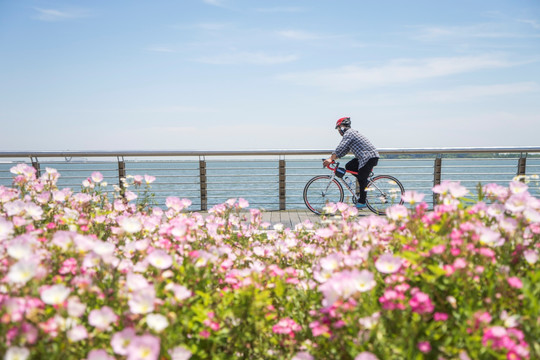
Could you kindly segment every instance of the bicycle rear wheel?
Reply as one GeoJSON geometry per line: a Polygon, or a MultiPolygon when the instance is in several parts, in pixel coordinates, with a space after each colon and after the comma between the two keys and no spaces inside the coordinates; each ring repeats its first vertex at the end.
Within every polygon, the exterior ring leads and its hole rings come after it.
{"type": "Polygon", "coordinates": [[[403,204],[402,196],[404,192],[404,187],[396,178],[386,175],[380,175],[373,178],[368,184],[366,191],[367,195],[366,202],[367,207],[373,212],[379,215],[385,215],[387,208],[397,204],[403,204]]]}
{"type": "Polygon", "coordinates": [[[303,194],[304,201],[309,210],[319,215],[322,213],[324,208],[328,202],[336,203],[338,202],[342,202],[344,198],[343,186],[335,179],[332,180],[331,176],[322,175],[312,178],[306,185],[303,194]]]}

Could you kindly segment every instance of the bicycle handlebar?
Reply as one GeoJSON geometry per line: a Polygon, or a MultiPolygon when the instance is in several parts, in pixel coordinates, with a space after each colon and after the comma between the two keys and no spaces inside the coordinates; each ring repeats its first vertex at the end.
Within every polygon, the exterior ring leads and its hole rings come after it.
{"type": "MultiPolygon", "coordinates": [[[[325,167],[327,168],[335,173],[337,169],[338,168],[340,163],[335,161],[333,161],[328,165],[325,167]],[[332,166],[333,165],[335,166],[332,166]]],[[[346,170],[346,173],[349,173],[353,175],[357,175],[359,173],[354,171],[348,170],[346,170]]],[[[323,161],[327,159],[322,159],[323,161]]],[[[324,165],[323,166],[324,168],[324,165]]]]}

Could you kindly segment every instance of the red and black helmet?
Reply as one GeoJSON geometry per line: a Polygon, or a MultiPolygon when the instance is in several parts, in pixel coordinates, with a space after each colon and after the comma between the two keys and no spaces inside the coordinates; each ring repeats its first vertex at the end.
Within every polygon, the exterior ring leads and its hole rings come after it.
{"type": "Polygon", "coordinates": [[[335,128],[337,129],[341,126],[346,127],[351,127],[351,122],[350,117],[343,117],[337,120],[335,128]]]}

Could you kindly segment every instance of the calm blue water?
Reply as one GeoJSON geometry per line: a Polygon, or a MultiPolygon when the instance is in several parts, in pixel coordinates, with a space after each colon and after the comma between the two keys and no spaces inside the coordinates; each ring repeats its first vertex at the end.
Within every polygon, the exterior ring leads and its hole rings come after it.
{"type": "MultiPolygon", "coordinates": [[[[270,210],[279,208],[279,163],[277,159],[255,160],[206,160],[206,167],[208,208],[231,198],[243,197],[249,201],[251,206],[270,210]]],[[[157,177],[151,187],[158,205],[162,206],[168,196],[188,198],[193,202],[192,209],[197,210],[201,208],[199,174],[199,161],[146,161],[126,160],[126,174],[131,175],[142,175],[147,174],[157,177]]],[[[443,159],[442,180],[458,180],[473,192],[479,182],[483,184],[495,182],[505,186],[517,174],[517,159],[443,159]]],[[[406,190],[413,190],[424,193],[428,202],[432,200],[433,172],[434,159],[409,159],[405,160],[381,160],[374,170],[375,174],[387,174],[398,178],[403,184],[406,190]]],[[[48,167],[55,168],[62,174],[58,183],[59,187],[69,187],[76,191],[80,191],[82,181],[94,171],[101,171],[109,185],[108,189],[112,192],[112,184],[118,184],[118,162],[92,160],[81,162],[76,159],[69,161],[61,160],[40,162],[42,172],[48,167]]],[[[326,174],[330,172],[322,168],[321,161],[317,159],[286,159],[286,201],[288,209],[305,209],[302,194],[306,182],[315,175],[326,174]]],[[[0,163],[0,185],[11,186],[12,176],[8,170],[16,163],[0,163]]],[[[527,175],[540,174],[540,158],[528,158],[527,163],[527,175]]],[[[536,196],[540,195],[538,184],[530,191],[536,196]]],[[[347,160],[342,160],[343,167],[347,160]]]]}

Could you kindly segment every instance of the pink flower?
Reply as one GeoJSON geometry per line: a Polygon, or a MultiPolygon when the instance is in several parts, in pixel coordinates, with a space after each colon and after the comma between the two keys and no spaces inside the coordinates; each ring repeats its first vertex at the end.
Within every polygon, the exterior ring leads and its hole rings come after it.
{"type": "Polygon", "coordinates": [[[147,175],[145,173],[144,178],[144,180],[146,184],[150,184],[154,182],[157,179],[153,176],[147,175]]]}
{"type": "Polygon", "coordinates": [[[88,316],[88,320],[89,324],[100,330],[107,330],[111,323],[115,322],[118,318],[118,317],[110,307],[105,306],[100,309],[96,309],[92,310],[88,316]]]}
{"type": "Polygon", "coordinates": [[[420,314],[433,312],[434,306],[431,301],[428,295],[418,290],[413,296],[409,302],[413,312],[420,314]]]}
{"type": "Polygon", "coordinates": [[[314,360],[314,357],[310,354],[307,352],[299,352],[294,355],[294,357],[290,360],[314,360]]]}
{"type": "Polygon", "coordinates": [[[159,356],[160,348],[160,338],[150,335],[144,335],[133,338],[127,348],[127,360],[157,360],[159,356]]]}
{"type": "Polygon", "coordinates": [[[178,346],[168,351],[171,358],[171,360],[187,360],[191,358],[192,354],[190,350],[182,346],[178,346]]]}
{"type": "Polygon", "coordinates": [[[299,325],[293,320],[289,318],[282,318],[277,324],[273,326],[272,331],[277,334],[285,334],[294,337],[294,333],[299,331],[303,328],[299,325]]]}
{"type": "Polygon", "coordinates": [[[352,270],[346,270],[333,274],[326,282],[319,286],[319,290],[324,294],[323,306],[330,306],[340,298],[347,299],[357,292],[366,292],[374,288],[376,284],[373,273],[367,270],[360,271],[357,269],[352,270]]]}
{"type": "Polygon", "coordinates": [[[402,264],[402,258],[387,253],[380,256],[375,263],[375,267],[379,272],[387,274],[391,274],[397,272],[400,268],[402,264]]]}
{"type": "Polygon", "coordinates": [[[101,183],[99,182],[103,181],[103,175],[99,172],[93,172],[91,175],[91,177],[92,181],[96,183],[101,183]]]}
{"type": "Polygon", "coordinates": [[[171,256],[166,252],[163,250],[159,249],[154,251],[148,255],[147,259],[150,264],[156,268],[162,270],[166,269],[172,266],[173,262],[173,260],[171,256]]]}
{"type": "Polygon", "coordinates": [[[415,192],[417,191],[405,191],[403,195],[402,196],[402,200],[413,205],[420,202],[424,199],[425,195],[426,194],[415,192]]]}
{"type": "Polygon", "coordinates": [[[431,351],[431,346],[429,342],[425,341],[423,342],[419,342],[418,345],[418,349],[423,353],[427,353],[431,351]]]}
{"type": "Polygon", "coordinates": [[[467,264],[466,260],[462,258],[456,258],[454,261],[453,265],[455,269],[462,269],[466,268],[467,264]]]}
{"type": "Polygon", "coordinates": [[[399,205],[394,205],[386,209],[386,215],[387,215],[389,219],[396,220],[400,220],[407,219],[408,215],[408,209],[403,205],[401,205],[397,204],[399,205]]]}
{"type": "Polygon", "coordinates": [[[525,259],[529,264],[533,265],[538,261],[539,257],[538,253],[534,250],[525,250],[523,253],[523,255],[525,259]]]}
{"type": "Polygon", "coordinates": [[[354,360],[378,360],[378,359],[373,353],[369,352],[362,352],[357,355],[354,360]]]}
{"type": "Polygon", "coordinates": [[[115,353],[121,355],[127,355],[127,351],[128,347],[131,342],[136,336],[135,330],[132,328],[126,328],[120,332],[114,334],[111,339],[111,345],[115,353]]]}
{"type": "Polygon", "coordinates": [[[88,337],[88,333],[86,329],[83,325],[76,325],[67,332],[67,336],[70,341],[75,342],[83,340],[87,338],[88,337]]]}
{"type": "Polygon", "coordinates": [[[313,336],[317,337],[318,336],[326,334],[330,334],[330,330],[328,326],[317,321],[315,321],[311,323],[310,322],[309,326],[311,329],[313,336]]]}
{"type": "Polygon", "coordinates": [[[73,258],[67,258],[63,263],[60,269],[59,270],[59,274],[63,275],[70,274],[74,275],[77,273],[78,263],[77,265],[77,260],[73,258]]]}
{"type": "Polygon", "coordinates": [[[88,360],[114,360],[116,359],[112,356],[108,355],[108,354],[105,350],[101,349],[94,349],[88,354],[87,359],[88,360]]]}
{"type": "Polygon", "coordinates": [[[446,321],[448,318],[448,314],[444,313],[442,313],[436,312],[434,315],[434,320],[437,321],[446,321]]]}
{"type": "Polygon", "coordinates": [[[512,287],[514,288],[521,289],[523,285],[522,281],[519,278],[515,277],[509,277],[507,280],[508,284],[512,287]]]}

